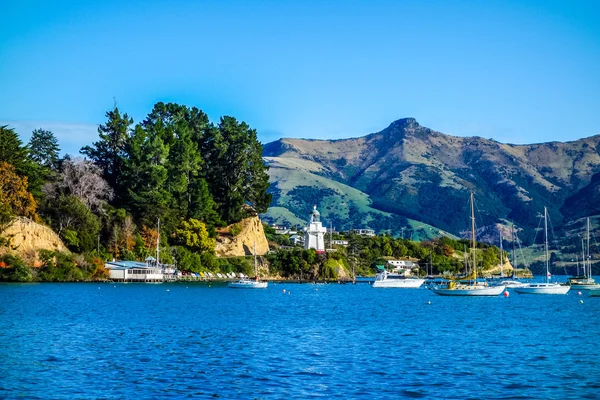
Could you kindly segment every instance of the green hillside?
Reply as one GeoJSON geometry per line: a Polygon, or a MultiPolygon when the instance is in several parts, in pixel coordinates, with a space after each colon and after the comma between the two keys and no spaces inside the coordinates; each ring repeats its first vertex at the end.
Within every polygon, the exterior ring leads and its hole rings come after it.
{"type": "Polygon", "coordinates": [[[330,223],[336,230],[348,230],[354,228],[370,228],[380,232],[387,232],[393,235],[420,240],[446,235],[454,238],[454,236],[422,222],[378,210],[372,207],[372,202],[368,195],[356,189],[337,181],[316,174],[319,170],[318,164],[305,160],[288,160],[275,157],[264,158],[268,165],[271,184],[270,192],[273,196],[272,206],[262,217],[266,222],[292,226],[297,225],[301,226],[305,225],[310,211],[316,205],[321,214],[323,223],[329,227],[330,223]]]}

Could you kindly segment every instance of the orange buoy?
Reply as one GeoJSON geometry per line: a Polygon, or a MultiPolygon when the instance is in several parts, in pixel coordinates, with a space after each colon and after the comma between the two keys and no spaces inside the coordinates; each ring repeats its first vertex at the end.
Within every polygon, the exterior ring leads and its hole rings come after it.
{"type": "Polygon", "coordinates": [[[504,297],[509,297],[509,293],[506,289],[503,293],[504,297]]]}

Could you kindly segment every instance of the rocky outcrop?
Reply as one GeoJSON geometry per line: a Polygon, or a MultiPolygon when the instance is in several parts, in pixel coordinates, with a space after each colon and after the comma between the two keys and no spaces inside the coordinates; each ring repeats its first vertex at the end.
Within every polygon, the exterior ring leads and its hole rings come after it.
{"type": "Polygon", "coordinates": [[[42,250],[57,251],[68,251],[58,235],[49,227],[36,223],[29,219],[20,217],[12,220],[4,230],[0,234],[0,254],[12,254],[17,255],[33,265],[38,261],[39,252],[42,250]]]}
{"type": "Polygon", "coordinates": [[[256,255],[264,255],[268,253],[269,247],[263,228],[262,222],[257,216],[253,216],[231,225],[223,229],[219,230],[216,240],[215,252],[218,257],[229,257],[254,255],[254,245],[256,242],[256,255]]]}

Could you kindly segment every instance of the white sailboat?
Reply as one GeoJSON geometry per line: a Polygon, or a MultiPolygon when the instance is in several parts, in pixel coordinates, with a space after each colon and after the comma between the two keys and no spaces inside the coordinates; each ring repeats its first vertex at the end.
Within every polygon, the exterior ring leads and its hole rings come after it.
{"type": "MultiPolygon", "coordinates": [[[[512,247],[512,258],[513,272],[512,277],[507,277],[507,279],[503,279],[500,283],[501,285],[505,285],[507,289],[512,288],[522,287],[526,285],[524,282],[522,282],[515,277],[516,266],[517,264],[514,244],[516,240],[514,230],[514,226],[511,221],[511,239],[513,244],[512,247]]],[[[501,253],[502,256],[502,250],[501,253]]],[[[502,245],[502,240],[501,243],[502,245]]]]}
{"type": "Polygon", "coordinates": [[[229,282],[228,287],[232,288],[255,289],[264,289],[268,287],[268,282],[259,280],[257,265],[256,248],[256,240],[254,243],[254,265],[255,277],[254,279],[250,279],[246,277],[234,282],[229,282]]]}
{"type": "Polygon", "coordinates": [[[489,286],[485,283],[481,284],[477,282],[476,252],[475,251],[476,244],[475,237],[474,194],[471,192],[470,198],[471,204],[471,233],[472,245],[471,252],[473,256],[473,280],[467,283],[455,282],[456,281],[449,282],[447,286],[443,287],[435,287],[432,289],[435,294],[446,296],[497,296],[503,292],[505,288],[505,285],[489,286]]]}
{"type": "Polygon", "coordinates": [[[587,255],[586,250],[583,246],[583,237],[582,240],[583,276],[577,276],[569,278],[569,283],[572,289],[579,290],[596,290],[600,291],[600,284],[596,283],[592,276],[592,272],[590,252],[590,222],[588,217],[586,221],[587,233],[587,255]]]}
{"type": "Polygon", "coordinates": [[[545,283],[529,283],[522,287],[515,288],[515,292],[522,294],[566,294],[570,290],[570,286],[564,285],[560,285],[557,283],[551,283],[548,279],[550,275],[549,270],[548,238],[547,225],[547,209],[545,206],[544,209],[545,235],[545,250],[546,274],[545,283]]]}

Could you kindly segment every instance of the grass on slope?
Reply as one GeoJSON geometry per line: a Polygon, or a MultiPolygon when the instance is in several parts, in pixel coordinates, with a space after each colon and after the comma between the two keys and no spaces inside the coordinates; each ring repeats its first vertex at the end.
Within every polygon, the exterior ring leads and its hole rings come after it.
{"type": "MultiPolygon", "coordinates": [[[[277,204],[270,208],[265,215],[269,221],[292,224],[305,224],[308,219],[308,214],[312,209],[313,205],[317,205],[325,225],[332,221],[335,228],[340,229],[338,225],[344,221],[356,221],[356,216],[350,215],[351,210],[360,217],[360,225],[353,223],[354,228],[365,228],[372,224],[376,224],[375,218],[382,220],[398,221],[403,218],[390,213],[381,211],[370,206],[372,202],[369,196],[363,192],[344,184],[310,172],[317,170],[313,164],[305,165],[298,163],[290,163],[288,159],[283,162],[278,158],[269,158],[270,169],[268,173],[278,192],[277,204]],[[293,195],[299,188],[311,188],[310,192],[323,193],[323,196],[310,197],[310,201],[299,202],[298,197],[293,195]]],[[[457,237],[446,232],[442,232],[437,228],[419,221],[408,219],[404,231],[404,237],[419,240],[431,239],[443,235],[455,238],[457,237]]],[[[390,228],[393,234],[398,236],[402,235],[401,224],[396,224],[390,228]]]]}

